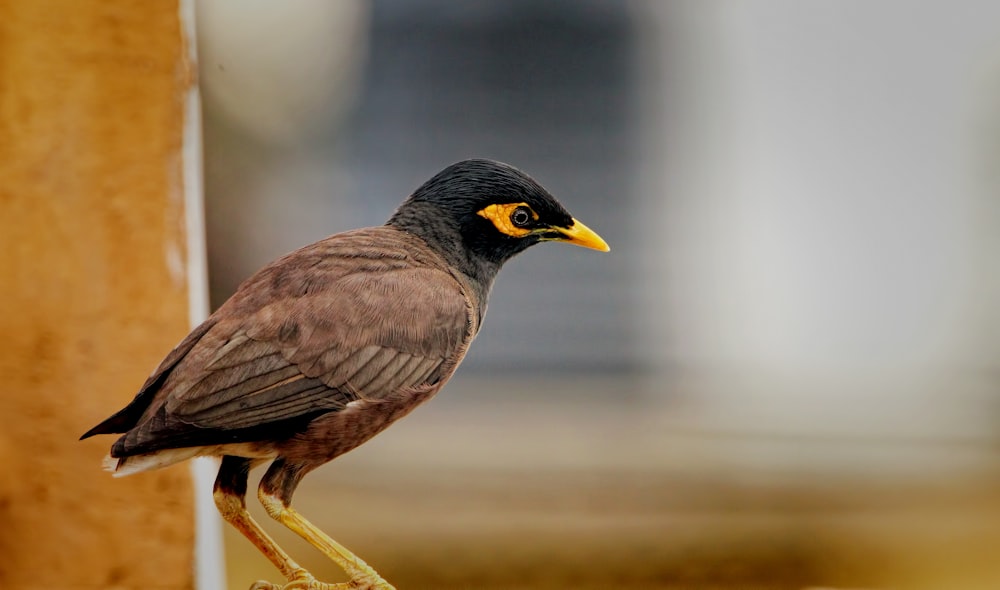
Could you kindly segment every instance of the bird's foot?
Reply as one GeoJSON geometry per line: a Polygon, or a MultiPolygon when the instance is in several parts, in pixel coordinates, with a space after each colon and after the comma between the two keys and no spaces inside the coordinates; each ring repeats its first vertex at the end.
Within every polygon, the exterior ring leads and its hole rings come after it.
{"type": "Polygon", "coordinates": [[[249,590],[394,590],[396,589],[377,574],[357,576],[347,582],[335,583],[327,583],[321,582],[307,572],[296,575],[285,584],[276,584],[265,581],[256,581],[249,590]]]}
{"type": "Polygon", "coordinates": [[[395,590],[395,588],[385,580],[373,572],[369,575],[354,577],[347,584],[346,588],[354,590],[395,590]]]}

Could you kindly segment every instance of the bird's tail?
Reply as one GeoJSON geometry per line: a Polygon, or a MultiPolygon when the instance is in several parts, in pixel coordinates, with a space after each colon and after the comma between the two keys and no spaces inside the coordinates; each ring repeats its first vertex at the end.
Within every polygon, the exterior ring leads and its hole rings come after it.
{"type": "Polygon", "coordinates": [[[145,471],[161,468],[198,456],[202,452],[202,447],[188,447],[190,448],[168,449],[142,454],[118,458],[107,455],[103,462],[104,469],[112,473],[114,477],[122,477],[145,471]]]}

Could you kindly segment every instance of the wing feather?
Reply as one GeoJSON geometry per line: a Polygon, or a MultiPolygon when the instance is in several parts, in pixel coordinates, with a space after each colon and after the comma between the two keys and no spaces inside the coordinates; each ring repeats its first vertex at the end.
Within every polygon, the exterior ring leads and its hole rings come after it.
{"type": "Polygon", "coordinates": [[[206,365],[207,369],[215,370],[238,366],[253,361],[276,351],[272,345],[266,342],[262,342],[251,339],[243,330],[235,334],[220,348],[218,352],[206,365]]]}
{"type": "Polygon", "coordinates": [[[399,382],[403,368],[413,356],[407,353],[396,351],[392,358],[388,359],[384,366],[376,373],[371,381],[366,386],[361,389],[362,395],[366,390],[377,391],[381,391],[387,389],[395,389],[401,385],[399,382]]]}
{"type": "Polygon", "coordinates": [[[399,369],[399,378],[401,382],[419,382],[419,380],[413,380],[417,376],[416,372],[420,367],[421,363],[425,361],[424,357],[417,355],[411,355],[404,366],[399,369]]]}
{"type": "Polygon", "coordinates": [[[356,386],[359,379],[363,377],[363,373],[372,361],[376,359],[385,349],[376,345],[370,345],[362,348],[354,353],[343,362],[334,366],[324,373],[325,382],[334,387],[347,387],[352,388],[356,386]]]}

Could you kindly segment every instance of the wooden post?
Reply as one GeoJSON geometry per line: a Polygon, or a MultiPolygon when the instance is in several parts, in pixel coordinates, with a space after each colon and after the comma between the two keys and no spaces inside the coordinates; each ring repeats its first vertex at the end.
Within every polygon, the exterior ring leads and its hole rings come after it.
{"type": "Polygon", "coordinates": [[[0,0],[0,568],[0,588],[190,588],[193,584],[194,524],[190,475],[186,465],[118,480],[101,470],[101,460],[114,439],[104,436],[78,443],[79,434],[125,404],[157,363],[189,329],[181,155],[185,96],[193,81],[176,0],[89,2],[70,0],[0,0]]]}

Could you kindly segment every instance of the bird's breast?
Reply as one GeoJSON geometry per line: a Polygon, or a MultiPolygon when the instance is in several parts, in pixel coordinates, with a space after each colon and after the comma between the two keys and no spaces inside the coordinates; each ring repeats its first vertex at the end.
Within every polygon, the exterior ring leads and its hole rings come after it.
{"type": "Polygon", "coordinates": [[[434,385],[403,391],[382,399],[361,399],[350,402],[341,410],[325,414],[313,420],[304,431],[278,446],[278,454],[292,461],[318,465],[326,462],[359,446],[436,394],[447,379],[443,379],[434,385]]]}

